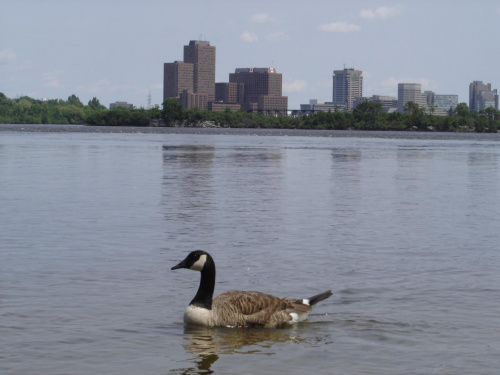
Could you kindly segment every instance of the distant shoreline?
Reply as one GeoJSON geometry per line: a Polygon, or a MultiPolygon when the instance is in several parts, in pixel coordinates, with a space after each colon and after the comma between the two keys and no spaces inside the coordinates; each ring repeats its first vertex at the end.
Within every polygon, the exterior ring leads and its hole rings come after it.
{"type": "Polygon", "coordinates": [[[207,135],[240,135],[273,136],[318,137],[347,138],[374,138],[397,139],[418,139],[441,140],[457,140],[500,141],[500,133],[451,132],[400,131],[366,130],[333,130],[311,129],[278,129],[256,128],[223,128],[183,127],[149,127],[115,126],[75,125],[20,124],[0,124],[0,132],[31,133],[73,133],[132,134],[184,134],[207,135]]]}

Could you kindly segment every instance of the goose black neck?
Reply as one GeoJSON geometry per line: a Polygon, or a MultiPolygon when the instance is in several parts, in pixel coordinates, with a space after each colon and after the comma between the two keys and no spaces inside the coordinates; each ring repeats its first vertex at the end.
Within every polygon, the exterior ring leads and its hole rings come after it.
{"type": "Polygon", "coordinates": [[[208,255],[206,262],[201,272],[200,284],[196,295],[189,305],[191,305],[208,309],[210,310],[212,307],[212,302],[215,285],[216,272],[215,265],[213,259],[208,255]]]}

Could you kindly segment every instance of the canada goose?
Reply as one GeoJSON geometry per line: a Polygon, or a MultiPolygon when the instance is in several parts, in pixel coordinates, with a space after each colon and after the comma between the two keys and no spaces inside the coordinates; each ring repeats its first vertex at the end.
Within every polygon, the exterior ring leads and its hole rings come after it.
{"type": "Polygon", "coordinates": [[[316,304],[332,295],[331,289],[307,299],[292,299],[280,298],[270,295],[253,291],[246,292],[242,291],[230,291],[222,294],[213,299],[216,274],[214,259],[205,251],[198,250],[190,253],[185,259],[170,270],[184,268],[201,272],[200,284],[196,295],[187,308],[184,315],[184,322],[211,327],[218,326],[236,327],[253,326],[260,326],[271,328],[289,325],[305,320],[316,304]]]}

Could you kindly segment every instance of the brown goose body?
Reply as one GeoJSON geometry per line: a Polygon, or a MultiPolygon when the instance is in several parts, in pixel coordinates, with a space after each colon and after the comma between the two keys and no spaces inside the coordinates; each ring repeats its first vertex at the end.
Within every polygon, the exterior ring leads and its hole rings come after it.
{"type": "Polygon", "coordinates": [[[212,299],[215,283],[215,265],[210,255],[203,251],[194,251],[184,260],[171,269],[184,268],[201,271],[200,286],[196,295],[187,308],[184,317],[185,322],[211,327],[217,326],[236,327],[258,326],[271,328],[294,324],[305,319],[317,303],[331,296],[332,292],[329,290],[307,299],[293,299],[281,298],[255,291],[230,291],[222,294],[212,299]]]}

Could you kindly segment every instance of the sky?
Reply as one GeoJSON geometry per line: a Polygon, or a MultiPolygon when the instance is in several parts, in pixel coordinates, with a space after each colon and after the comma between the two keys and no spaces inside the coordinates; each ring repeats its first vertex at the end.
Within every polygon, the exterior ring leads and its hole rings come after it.
{"type": "Polygon", "coordinates": [[[468,102],[468,88],[471,81],[483,81],[500,90],[500,0],[421,0],[417,1],[257,0],[247,1],[229,0],[0,0],[0,91],[12,99],[25,95],[38,99],[66,99],[74,93],[85,104],[95,96],[106,106],[116,101],[125,101],[137,107],[147,107],[150,93],[152,105],[162,105],[163,63],[183,60],[183,47],[191,40],[206,40],[216,47],[216,82],[227,82],[230,73],[237,68],[258,67],[273,67],[283,75],[283,94],[289,97],[289,109],[297,109],[311,99],[332,100],[332,72],[346,67],[363,71],[363,96],[380,95],[397,96],[397,83],[422,83],[422,90],[431,90],[438,94],[454,94],[459,96],[459,102],[468,102]]]}

